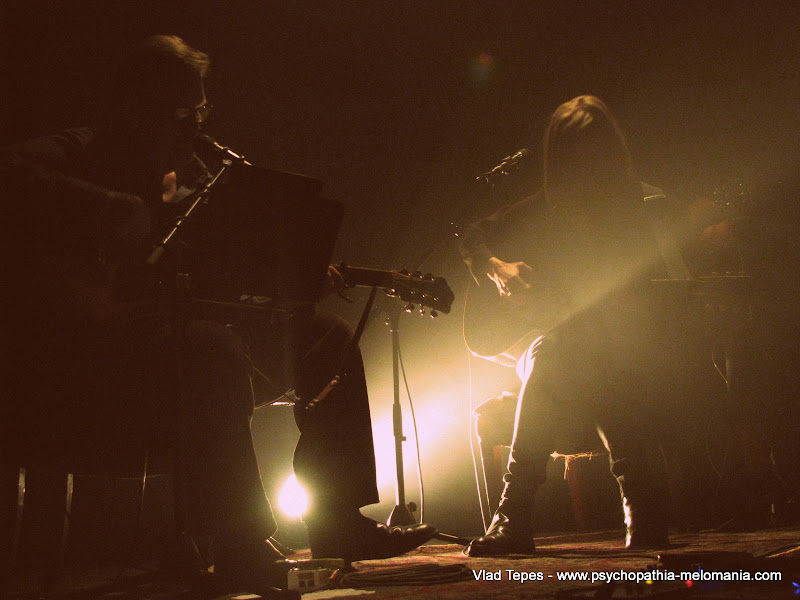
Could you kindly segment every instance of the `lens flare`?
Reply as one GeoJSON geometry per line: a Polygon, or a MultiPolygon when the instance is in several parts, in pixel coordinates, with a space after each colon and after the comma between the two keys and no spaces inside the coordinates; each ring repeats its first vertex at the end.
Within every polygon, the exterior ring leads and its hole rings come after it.
{"type": "Polygon", "coordinates": [[[490,80],[495,68],[495,61],[491,54],[487,52],[482,52],[473,60],[472,67],[473,80],[479,83],[484,83],[490,80]]]}
{"type": "Polygon", "coordinates": [[[293,473],[287,479],[280,491],[278,498],[278,503],[279,507],[283,513],[292,518],[299,518],[307,512],[309,505],[309,497],[306,491],[300,484],[293,473]]]}

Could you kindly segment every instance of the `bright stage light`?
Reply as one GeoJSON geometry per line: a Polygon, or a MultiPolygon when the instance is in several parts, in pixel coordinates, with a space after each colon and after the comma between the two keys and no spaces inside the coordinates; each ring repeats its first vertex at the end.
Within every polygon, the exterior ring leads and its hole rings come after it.
{"type": "Polygon", "coordinates": [[[309,505],[309,497],[305,489],[299,483],[295,475],[293,474],[288,477],[281,490],[278,496],[278,504],[281,511],[291,518],[298,518],[307,512],[309,505]]]}

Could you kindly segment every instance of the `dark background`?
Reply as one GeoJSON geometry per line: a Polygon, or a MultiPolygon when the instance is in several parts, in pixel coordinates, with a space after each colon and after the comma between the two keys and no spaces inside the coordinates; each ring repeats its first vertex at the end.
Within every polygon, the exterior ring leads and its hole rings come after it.
{"type": "MultiPolygon", "coordinates": [[[[357,265],[388,269],[416,265],[433,247],[424,269],[448,278],[457,296],[454,311],[438,320],[403,319],[403,347],[410,387],[416,401],[428,501],[426,519],[446,530],[468,535],[480,529],[468,436],[470,406],[512,384],[514,375],[491,365],[468,361],[461,341],[459,308],[467,281],[449,224],[489,213],[503,200],[474,185],[473,178],[524,145],[539,154],[538,144],[550,114],[559,104],[581,93],[597,94],[610,105],[628,134],[641,178],[687,199],[725,187],[745,186],[764,207],[785,219],[796,219],[795,197],[773,191],[797,177],[800,91],[800,5],[796,1],[728,2],[410,1],[355,0],[299,2],[7,2],[2,10],[3,143],[90,121],[104,94],[111,65],[126,48],[150,33],[175,33],[213,58],[207,92],[216,109],[206,131],[258,164],[317,177],[326,183],[326,194],[345,203],[347,212],[334,259],[357,265]]],[[[393,464],[390,415],[391,377],[388,331],[374,322],[363,339],[373,406],[383,505],[370,510],[383,519],[392,505],[393,464]]],[[[287,472],[294,429],[290,417],[260,414],[254,426],[270,492],[287,472]]],[[[416,500],[413,445],[408,442],[406,461],[410,498],[416,500]]],[[[361,307],[331,301],[327,306],[354,321],[361,307]]]]}

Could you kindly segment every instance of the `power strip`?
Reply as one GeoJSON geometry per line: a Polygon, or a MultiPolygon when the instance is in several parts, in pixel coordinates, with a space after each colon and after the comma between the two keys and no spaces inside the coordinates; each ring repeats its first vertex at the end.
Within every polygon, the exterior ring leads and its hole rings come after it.
{"type": "Polygon", "coordinates": [[[287,589],[303,593],[323,589],[331,585],[333,579],[345,565],[342,559],[313,559],[302,561],[286,561],[287,565],[291,566],[287,573],[287,589]]]}

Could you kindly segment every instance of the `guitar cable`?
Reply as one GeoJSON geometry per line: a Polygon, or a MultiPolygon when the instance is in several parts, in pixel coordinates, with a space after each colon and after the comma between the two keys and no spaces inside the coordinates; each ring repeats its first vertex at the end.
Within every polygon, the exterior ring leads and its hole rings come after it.
{"type": "Polygon", "coordinates": [[[415,444],[417,455],[417,466],[418,482],[420,494],[420,523],[424,523],[425,502],[425,498],[423,478],[421,466],[421,455],[419,441],[419,435],[413,402],[405,370],[400,344],[398,344],[398,356],[402,375],[411,412],[414,432],[415,444]]]}
{"type": "MultiPolygon", "coordinates": [[[[401,371],[412,416],[412,420],[414,432],[415,445],[417,453],[417,467],[418,483],[420,495],[420,523],[424,523],[425,503],[425,495],[423,478],[421,466],[421,454],[419,442],[419,434],[413,402],[406,374],[402,356],[402,352],[398,345],[398,357],[401,371]]],[[[458,536],[441,532],[438,532],[434,537],[437,539],[465,546],[470,543],[470,538],[465,538],[458,536]]]]}
{"type": "Polygon", "coordinates": [[[476,456],[475,441],[476,432],[472,424],[474,416],[474,398],[472,364],[473,356],[466,344],[466,338],[464,335],[464,318],[468,301],[468,297],[465,293],[464,303],[464,307],[462,311],[462,336],[464,336],[466,352],[468,377],[468,396],[469,400],[468,407],[469,412],[468,417],[469,429],[470,451],[473,466],[473,470],[484,532],[489,528],[489,518],[487,518],[488,507],[488,492],[485,480],[485,475],[481,475],[484,470],[479,470],[476,456]]]}

